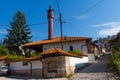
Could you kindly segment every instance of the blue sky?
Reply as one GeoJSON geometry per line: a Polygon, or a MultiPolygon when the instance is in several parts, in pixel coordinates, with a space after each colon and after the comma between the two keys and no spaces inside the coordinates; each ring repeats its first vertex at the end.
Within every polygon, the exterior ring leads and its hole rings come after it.
{"type": "MultiPolygon", "coordinates": [[[[63,23],[63,35],[66,36],[77,36],[92,37],[93,39],[97,39],[97,37],[104,37],[108,35],[113,35],[120,31],[120,0],[58,0],[60,5],[60,7],[63,17],[63,21],[65,21],[65,23],[63,23]],[[103,1],[95,7],[91,9],[90,10],[89,8],[94,5],[99,1],[103,1]],[[88,9],[89,9],[86,13],[80,14],[83,12],[88,9]]],[[[9,26],[3,26],[5,25],[9,25],[9,24],[12,20],[12,18],[18,10],[20,10],[25,14],[27,22],[27,24],[31,25],[32,24],[39,24],[39,25],[28,26],[31,28],[33,39],[32,37],[32,41],[42,40],[43,39],[47,39],[48,33],[47,14],[47,10],[49,6],[51,3],[53,10],[54,8],[55,20],[58,19],[59,15],[57,6],[56,1],[57,0],[0,0],[0,40],[3,40],[5,35],[7,34],[6,31],[7,28],[9,28],[9,26]],[[45,24],[41,24],[42,23],[47,23],[45,24]]],[[[60,36],[60,32],[59,21],[55,21],[54,24],[54,36],[60,36]]]]}

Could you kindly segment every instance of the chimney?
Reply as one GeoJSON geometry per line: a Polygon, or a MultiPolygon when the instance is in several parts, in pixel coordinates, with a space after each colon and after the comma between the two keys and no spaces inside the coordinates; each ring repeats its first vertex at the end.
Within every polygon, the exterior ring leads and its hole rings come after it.
{"type": "Polygon", "coordinates": [[[48,11],[47,10],[48,16],[47,15],[48,19],[48,38],[50,41],[53,37],[53,25],[54,15],[54,11],[51,6],[50,4],[48,11]]]}

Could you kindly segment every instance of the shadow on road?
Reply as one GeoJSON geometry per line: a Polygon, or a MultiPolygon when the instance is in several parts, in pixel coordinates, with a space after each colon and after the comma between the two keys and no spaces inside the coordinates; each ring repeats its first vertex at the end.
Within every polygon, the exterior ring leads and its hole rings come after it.
{"type": "Polygon", "coordinates": [[[79,71],[76,72],[78,73],[103,73],[107,71],[107,64],[110,60],[111,57],[110,54],[105,54],[98,62],[94,63],[83,69],[79,71]]]}

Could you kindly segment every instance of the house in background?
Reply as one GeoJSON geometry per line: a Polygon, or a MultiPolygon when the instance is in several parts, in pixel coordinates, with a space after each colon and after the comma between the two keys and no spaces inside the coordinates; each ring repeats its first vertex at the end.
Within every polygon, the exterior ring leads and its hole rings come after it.
{"type": "Polygon", "coordinates": [[[98,55],[100,54],[99,48],[96,44],[92,43],[91,43],[89,47],[89,54],[88,55],[89,59],[88,57],[89,61],[94,61],[98,59],[98,55]]]}

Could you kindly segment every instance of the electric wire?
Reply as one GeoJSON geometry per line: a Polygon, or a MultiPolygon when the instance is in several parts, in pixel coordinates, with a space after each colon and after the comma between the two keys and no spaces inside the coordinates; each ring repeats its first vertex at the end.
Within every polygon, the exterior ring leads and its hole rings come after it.
{"type": "MultiPolygon", "coordinates": [[[[101,0],[99,1],[95,4],[85,10],[78,15],[81,15],[87,12],[96,7],[105,0],[101,0]]],[[[71,22],[70,23],[70,19],[71,18],[67,19],[63,17],[63,18],[65,21],[66,22],[67,22],[72,26],[78,30],[80,30],[78,27],[71,22]]]]}
{"type": "Polygon", "coordinates": [[[99,1],[95,4],[88,8],[79,14],[81,15],[91,10],[96,7],[104,1],[105,0],[101,0],[99,1]]]}
{"type": "MultiPolygon", "coordinates": [[[[48,24],[47,20],[46,22],[38,23],[32,24],[28,24],[28,26],[37,26],[45,24],[48,24]]],[[[1,25],[0,23],[0,26],[9,27],[11,25],[1,25]]],[[[58,19],[55,19],[54,22],[58,21],[58,19]]]]}
{"type": "MultiPolygon", "coordinates": [[[[81,15],[89,11],[94,8],[98,5],[104,1],[105,0],[101,0],[99,1],[95,4],[90,7],[84,11],[79,14],[81,15]]],[[[35,26],[45,24],[49,23],[47,22],[44,22],[40,23],[31,24],[28,26],[35,26]]],[[[60,7],[58,1],[59,0],[57,0],[58,10],[59,13],[62,13],[60,11],[60,7]]],[[[11,25],[0,24],[0,26],[10,27],[9,26],[11,25]]],[[[74,25],[69,21],[67,20],[69,19],[64,19],[73,26],[75,27],[75,25],[74,25]]],[[[58,19],[55,19],[57,20],[54,20],[55,23],[58,19]]]]}

